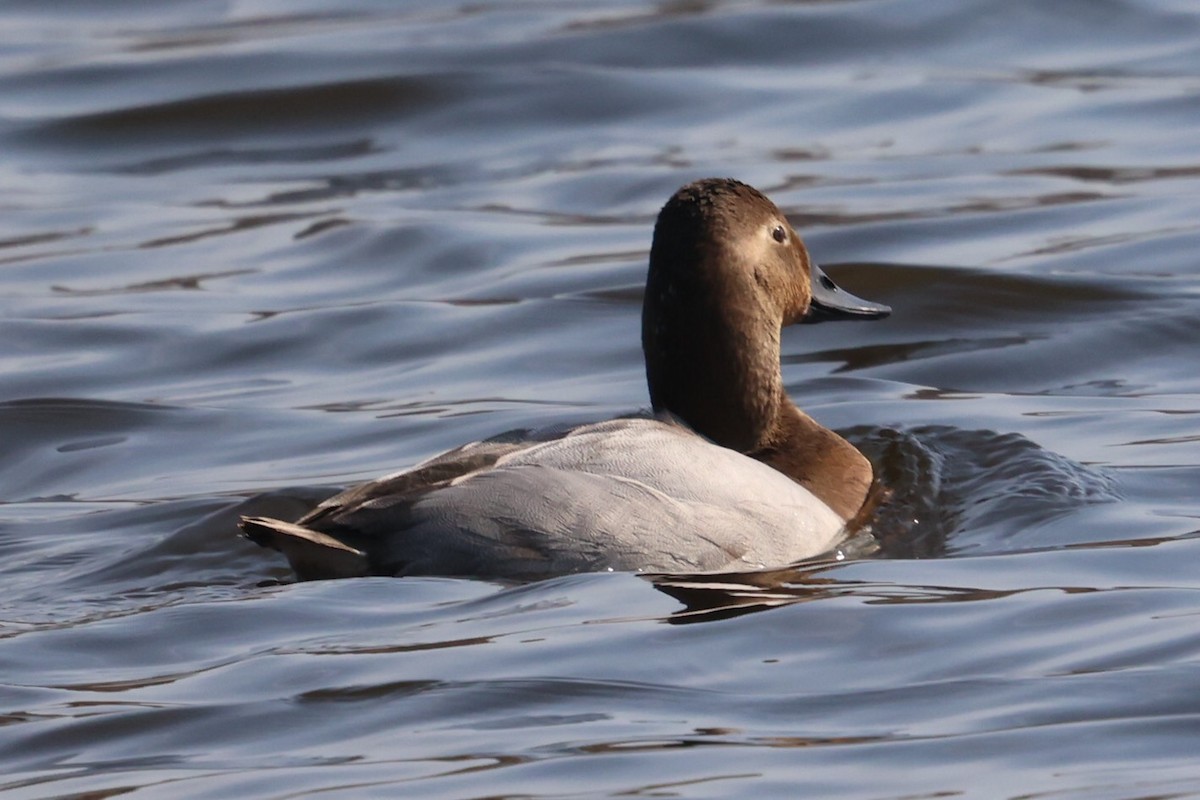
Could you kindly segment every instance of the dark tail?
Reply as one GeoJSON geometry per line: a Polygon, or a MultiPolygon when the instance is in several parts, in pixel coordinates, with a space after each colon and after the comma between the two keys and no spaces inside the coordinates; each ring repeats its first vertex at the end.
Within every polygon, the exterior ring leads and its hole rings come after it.
{"type": "Polygon", "coordinates": [[[266,517],[242,517],[239,524],[244,536],[258,545],[276,550],[284,554],[293,570],[301,580],[366,576],[370,573],[368,557],[365,553],[323,533],[292,523],[266,517]]]}

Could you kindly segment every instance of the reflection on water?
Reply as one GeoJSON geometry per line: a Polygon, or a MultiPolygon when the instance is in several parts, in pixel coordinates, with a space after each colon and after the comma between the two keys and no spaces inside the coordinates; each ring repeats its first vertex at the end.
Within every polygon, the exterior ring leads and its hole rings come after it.
{"type": "Polygon", "coordinates": [[[111,6],[14,2],[0,11],[8,43],[0,49],[0,203],[0,664],[0,788],[16,796],[713,796],[1141,798],[1195,794],[1197,542],[1200,538],[1197,209],[1200,11],[1171,0],[726,3],[338,4],[168,2],[111,6]],[[661,202],[682,182],[730,174],[763,188],[785,209],[835,280],[896,310],[884,324],[786,331],[785,381],[800,405],[862,446],[893,493],[864,539],[831,558],[785,570],[706,576],[584,575],[520,586],[438,579],[294,583],[281,560],[235,536],[239,513],[294,518],[340,487],[499,431],[617,416],[647,404],[637,327],[650,228],[661,202]]]}

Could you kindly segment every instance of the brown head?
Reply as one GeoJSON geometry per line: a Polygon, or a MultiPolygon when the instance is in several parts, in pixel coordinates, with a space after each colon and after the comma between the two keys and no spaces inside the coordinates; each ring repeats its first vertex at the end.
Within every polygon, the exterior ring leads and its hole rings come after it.
{"type": "MultiPolygon", "coordinates": [[[[784,451],[799,413],[783,390],[780,363],[781,326],[840,317],[878,318],[891,312],[886,306],[868,303],[840,290],[813,264],[804,245],[780,210],[758,190],[732,179],[705,179],[680,188],[661,210],[655,228],[643,308],[642,340],[651,400],[654,410],[671,412],[717,444],[759,457],[812,489],[804,464],[790,467],[771,456],[784,451]]],[[[834,434],[801,417],[854,451],[834,434]]]]}

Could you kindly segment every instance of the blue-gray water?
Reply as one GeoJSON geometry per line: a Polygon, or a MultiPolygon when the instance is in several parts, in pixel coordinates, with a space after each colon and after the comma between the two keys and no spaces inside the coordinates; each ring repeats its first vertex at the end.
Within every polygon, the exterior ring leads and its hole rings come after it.
{"type": "Polygon", "coordinates": [[[842,2],[386,2],[382,0],[81,2],[13,1],[0,9],[0,794],[12,798],[449,797],[1180,798],[1200,795],[1200,10],[1193,0],[849,0],[842,2]],[[677,185],[707,175],[732,175],[761,187],[789,213],[817,259],[849,290],[896,308],[889,321],[792,329],[785,336],[785,381],[800,405],[869,451],[898,496],[880,520],[881,554],[716,588],[663,584],[624,574],[584,575],[517,587],[450,579],[365,579],[293,585],[280,557],[236,538],[237,513],[295,514],[335,488],[405,466],[449,446],[523,425],[603,418],[647,404],[637,330],[652,218],[677,185]]]}

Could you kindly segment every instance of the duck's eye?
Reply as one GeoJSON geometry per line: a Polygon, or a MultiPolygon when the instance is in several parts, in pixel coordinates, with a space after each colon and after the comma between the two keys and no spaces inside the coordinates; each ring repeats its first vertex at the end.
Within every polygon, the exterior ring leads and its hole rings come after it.
{"type": "Polygon", "coordinates": [[[787,233],[784,226],[778,225],[773,228],[771,234],[774,240],[779,243],[784,243],[787,239],[787,233]]]}

